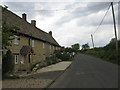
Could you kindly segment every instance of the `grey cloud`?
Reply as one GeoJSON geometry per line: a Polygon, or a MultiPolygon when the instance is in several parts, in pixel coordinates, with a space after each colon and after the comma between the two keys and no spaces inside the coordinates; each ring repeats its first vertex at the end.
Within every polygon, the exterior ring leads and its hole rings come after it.
{"type": "Polygon", "coordinates": [[[4,2],[4,4],[8,6],[8,8],[12,9],[10,10],[19,11],[29,11],[34,9],[34,3],[30,2],[4,2]]]}
{"type": "Polygon", "coordinates": [[[34,2],[4,2],[4,4],[8,6],[8,8],[14,12],[26,13],[29,14],[29,18],[33,18],[37,15],[49,16],[53,16],[54,14],[54,12],[50,9],[52,8],[47,8],[47,10],[40,9],[40,6],[44,7],[46,5],[47,7],[48,3],[49,2],[38,2],[40,3],[34,2]],[[40,5],[39,6],[38,9],[35,9],[35,7],[36,3],[40,5]]]}
{"type": "MultiPolygon", "coordinates": [[[[78,26],[82,26],[80,25],[85,26],[98,26],[103,18],[103,17],[105,13],[100,17],[101,16],[97,17],[99,16],[94,16],[90,18],[91,17],[86,17],[88,18],[84,17],[85,18],[78,19],[77,24],[78,26]],[[91,19],[88,19],[89,18],[91,19]]],[[[108,25],[113,24],[113,22],[111,12],[109,12],[105,18],[104,19],[104,20],[101,25],[108,25]]],[[[117,17],[116,16],[116,18],[117,18],[117,17]]]]}
{"type": "MultiPolygon", "coordinates": [[[[63,16],[57,23],[56,21],[56,25],[61,25],[70,21],[77,18],[78,19],[82,17],[87,16],[91,14],[96,13],[102,10],[102,11],[107,10],[105,9],[109,6],[107,5],[110,5],[110,2],[98,2],[100,3],[96,2],[91,2],[87,4],[87,6],[82,8],[78,6],[78,8],[77,8],[72,12],[68,15],[70,16],[63,16]]],[[[70,10],[70,6],[73,8],[73,6],[77,5],[76,4],[80,5],[78,4],[80,3],[74,3],[74,5],[67,5],[65,8],[67,9],[68,7],[70,10]]]]}

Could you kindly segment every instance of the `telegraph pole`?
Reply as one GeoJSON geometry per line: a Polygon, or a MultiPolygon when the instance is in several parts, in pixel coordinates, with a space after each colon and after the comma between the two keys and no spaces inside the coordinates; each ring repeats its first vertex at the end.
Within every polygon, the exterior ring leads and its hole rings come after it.
{"type": "Polygon", "coordinates": [[[116,58],[118,61],[118,44],[117,37],[116,24],[114,11],[113,2],[111,2],[112,10],[113,17],[114,29],[115,35],[116,47],[116,58]]]}
{"type": "Polygon", "coordinates": [[[91,33],[91,36],[93,48],[94,50],[94,45],[93,36],[91,33]]]}

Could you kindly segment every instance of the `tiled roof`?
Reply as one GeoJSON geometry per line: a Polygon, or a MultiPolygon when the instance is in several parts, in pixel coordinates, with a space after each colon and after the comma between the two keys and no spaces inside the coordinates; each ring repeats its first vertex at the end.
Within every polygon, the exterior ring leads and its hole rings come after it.
{"type": "Polygon", "coordinates": [[[4,10],[2,14],[2,18],[5,23],[9,26],[15,26],[19,28],[20,28],[19,32],[33,37],[39,39],[40,39],[54,45],[59,46],[60,46],[54,38],[49,34],[45,32],[40,29],[39,29],[36,27],[35,27],[28,22],[26,21],[22,18],[18,16],[12,12],[8,10],[4,10]]]}
{"type": "Polygon", "coordinates": [[[28,45],[23,46],[20,50],[20,53],[23,54],[27,54],[31,52],[33,53],[32,47],[28,45]]]}

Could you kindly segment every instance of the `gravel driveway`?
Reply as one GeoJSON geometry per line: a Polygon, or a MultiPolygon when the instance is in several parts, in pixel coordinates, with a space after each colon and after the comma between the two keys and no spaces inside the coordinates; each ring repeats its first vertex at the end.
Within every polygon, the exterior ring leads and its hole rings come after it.
{"type": "Polygon", "coordinates": [[[37,79],[32,78],[28,79],[22,79],[8,80],[4,80],[2,83],[2,88],[44,88],[53,80],[47,79],[37,79]]]}

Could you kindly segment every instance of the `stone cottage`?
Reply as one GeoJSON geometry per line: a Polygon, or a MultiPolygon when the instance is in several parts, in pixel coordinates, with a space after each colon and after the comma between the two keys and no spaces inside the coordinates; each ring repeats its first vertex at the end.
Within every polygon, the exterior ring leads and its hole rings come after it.
{"type": "Polygon", "coordinates": [[[48,33],[47,33],[40,29],[36,27],[36,22],[35,20],[31,20],[31,23],[27,22],[27,15],[25,13],[20,17],[12,12],[6,9],[2,14],[2,17],[3,21],[7,24],[5,25],[11,26],[15,26],[19,28],[20,30],[19,29],[16,33],[16,30],[12,30],[12,31],[15,35],[14,36],[15,39],[13,40],[12,45],[10,48],[10,49],[14,55],[15,69],[15,71],[22,70],[27,70],[31,64],[42,61],[46,59],[46,57],[50,57],[52,55],[54,51],[60,49],[61,47],[53,37],[52,35],[52,31],[51,31],[48,33]]]}

